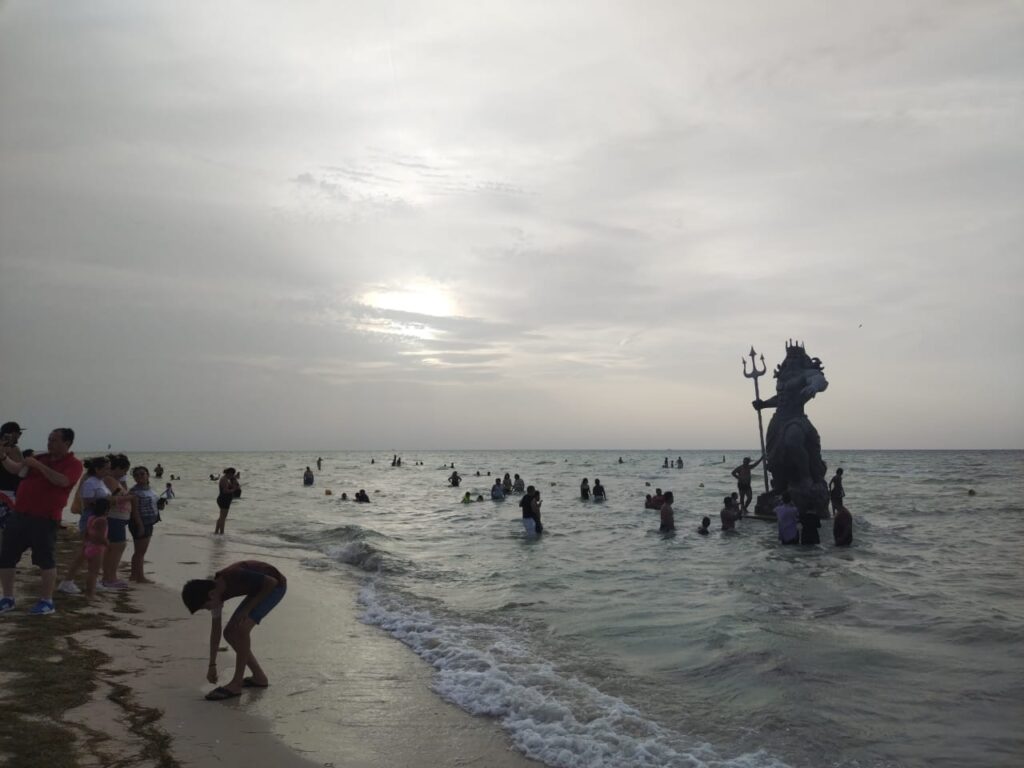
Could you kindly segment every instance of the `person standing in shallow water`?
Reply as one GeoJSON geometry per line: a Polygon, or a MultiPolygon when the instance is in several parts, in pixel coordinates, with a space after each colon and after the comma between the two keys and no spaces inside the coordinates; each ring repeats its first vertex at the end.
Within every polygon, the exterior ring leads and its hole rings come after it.
{"type": "Polygon", "coordinates": [[[669,491],[664,493],[663,498],[663,502],[660,508],[660,524],[659,531],[663,533],[671,532],[675,530],[674,515],[672,504],[674,500],[673,492],[669,491]]]}
{"type": "Polygon", "coordinates": [[[748,510],[749,503],[752,499],[751,470],[756,467],[763,461],[764,455],[751,465],[751,457],[745,457],[742,464],[734,469],[731,474],[737,481],[737,486],[740,496],[740,501],[739,506],[741,513],[745,514],[748,510]]]}
{"type": "Polygon", "coordinates": [[[215,534],[224,534],[225,525],[231,504],[241,490],[237,478],[235,468],[226,468],[219,480],[219,494],[217,498],[217,504],[219,511],[219,516],[215,528],[215,534]]]}
{"type": "Polygon", "coordinates": [[[584,478],[581,483],[580,488],[580,498],[585,501],[590,499],[590,488],[588,479],[584,478]]]}
{"type": "Polygon", "coordinates": [[[835,515],[833,523],[833,530],[834,542],[836,546],[852,546],[852,516],[848,509],[841,503],[835,515]]]}
{"type": "Polygon", "coordinates": [[[799,519],[801,528],[800,543],[803,545],[814,545],[820,543],[820,537],[819,533],[820,525],[820,519],[816,512],[812,510],[808,510],[799,512],[799,519]]]}
{"type": "Polygon", "coordinates": [[[843,468],[839,467],[836,471],[835,475],[831,480],[829,486],[830,499],[832,507],[833,514],[837,513],[838,509],[842,506],[845,493],[843,486],[843,468]]]}
{"type": "Polygon", "coordinates": [[[785,545],[797,544],[799,540],[798,517],[798,510],[792,503],[791,497],[788,491],[782,494],[782,503],[774,509],[778,526],[778,534],[780,542],[785,545]]]}

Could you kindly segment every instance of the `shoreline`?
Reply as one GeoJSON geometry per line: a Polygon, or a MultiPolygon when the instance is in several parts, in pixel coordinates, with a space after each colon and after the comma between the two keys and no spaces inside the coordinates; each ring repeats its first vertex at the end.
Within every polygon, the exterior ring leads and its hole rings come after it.
{"type": "MultiPolygon", "coordinates": [[[[354,577],[329,573],[338,583],[328,593],[307,588],[312,580],[326,576],[300,567],[306,553],[294,548],[268,550],[246,542],[244,535],[215,537],[178,522],[158,524],[145,569],[153,584],[134,585],[124,593],[102,593],[92,605],[79,596],[54,595],[58,613],[40,618],[26,614],[38,586],[38,571],[25,555],[17,570],[18,609],[0,618],[0,674],[5,684],[4,705],[10,712],[14,698],[55,699],[48,709],[23,714],[65,754],[44,763],[55,768],[91,765],[136,764],[170,768],[218,762],[304,768],[327,765],[364,767],[483,764],[500,768],[525,768],[542,765],[516,752],[495,720],[471,716],[431,691],[432,669],[401,643],[358,620],[354,577]],[[253,648],[272,681],[268,690],[246,690],[239,699],[209,703],[202,697],[212,687],[205,679],[210,614],[189,615],[176,591],[187,578],[202,578],[234,560],[267,559],[283,568],[290,581],[287,597],[253,633],[253,648]],[[27,640],[33,647],[25,654],[11,654],[11,647],[24,647],[27,640]],[[44,687],[51,696],[31,695],[44,687]]],[[[59,534],[58,573],[79,542],[71,525],[59,534]]],[[[12,728],[0,741],[0,753],[13,757],[20,729],[12,728]]],[[[231,674],[235,654],[222,642],[221,683],[231,674]]],[[[194,502],[176,500],[172,508],[183,511],[194,502]]]]}

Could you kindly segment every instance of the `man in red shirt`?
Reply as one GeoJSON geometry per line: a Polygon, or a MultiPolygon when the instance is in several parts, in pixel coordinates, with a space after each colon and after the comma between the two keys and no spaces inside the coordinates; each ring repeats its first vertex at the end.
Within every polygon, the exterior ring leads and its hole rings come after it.
{"type": "Polygon", "coordinates": [[[28,612],[36,615],[49,614],[55,611],[52,598],[56,575],[55,548],[57,531],[67,499],[83,472],[83,464],[70,450],[75,432],[69,428],[58,428],[49,433],[46,453],[17,462],[7,457],[3,458],[4,467],[11,472],[19,473],[26,467],[28,472],[19,485],[14,511],[9,517],[0,544],[0,584],[3,594],[0,604],[0,614],[15,609],[14,582],[15,568],[26,549],[32,548],[32,562],[41,569],[40,599],[28,612]]]}

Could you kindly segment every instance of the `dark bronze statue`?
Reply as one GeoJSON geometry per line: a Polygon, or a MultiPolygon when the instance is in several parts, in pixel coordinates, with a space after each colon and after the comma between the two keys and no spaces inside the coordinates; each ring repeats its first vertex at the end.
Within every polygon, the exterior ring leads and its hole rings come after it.
{"type": "Polygon", "coordinates": [[[828,506],[829,498],[826,477],[826,464],[822,461],[820,439],[817,431],[804,412],[805,404],[828,386],[820,359],[808,356],[802,344],[790,341],[786,345],[786,359],[775,369],[776,395],[766,400],[758,399],[752,402],[755,409],[776,408],[768,427],[765,447],[767,468],[772,477],[771,491],[759,497],[755,509],[756,514],[772,514],[778,496],[788,490],[795,504],[802,512],[812,511],[824,518],[829,517],[828,506]]]}

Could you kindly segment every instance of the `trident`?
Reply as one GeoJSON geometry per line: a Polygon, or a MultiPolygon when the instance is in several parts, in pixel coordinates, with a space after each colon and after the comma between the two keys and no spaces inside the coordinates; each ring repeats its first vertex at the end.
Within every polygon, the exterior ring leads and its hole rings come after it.
{"type": "MultiPolygon", "coordinates": [[[[753,379],[756,399],[760,401],[758,378],[766,373],[766,365],[762,354],[760,358],[762,369],[758,370],[755,357],[756,353],[752,346],[749,355],[751,362],[751,372],[747,373],[746,363],[746,359],[742,358],[744,377],[753,379]]],[[[765,443],[763,425],[761,410],[757,409],[761,451],[762,458],[765,456],[765,443]]],[[[769,493],[769,485],[767,465],[767,459],[763,463],[763,468],[765,488],[765,493],[769,493]]]]}

